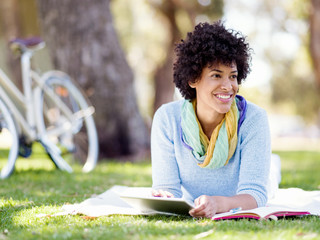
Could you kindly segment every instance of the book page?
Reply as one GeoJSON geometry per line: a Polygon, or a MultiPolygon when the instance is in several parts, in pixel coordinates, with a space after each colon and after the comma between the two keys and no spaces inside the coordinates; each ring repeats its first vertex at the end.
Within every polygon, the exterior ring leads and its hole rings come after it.
{"type": "Polygon", "coordinates": [[[280,217],[285,216],[294,216],[311,214],[307,211],[302,209],[298,209],[274,207],[259,207],[261,208],[257,208],[249,210],[245,210],[239,211],[235,213],[229,212],[218,214],[217,214],[211,219],[214,220],[230,219],[235,218],[250,218],[259,219],[264,218],[266,219],[271,217],[272,216],[280,217]]]}

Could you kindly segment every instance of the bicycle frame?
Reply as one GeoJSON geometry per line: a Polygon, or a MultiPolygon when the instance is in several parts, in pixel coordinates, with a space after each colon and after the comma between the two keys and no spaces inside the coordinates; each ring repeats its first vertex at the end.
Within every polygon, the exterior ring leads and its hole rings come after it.
{"type": "MultiPolygon", "coordinates": [[[[23,93],[15,86],[7,75],[0,69],[0,97],[6,104],[9,108],[18,124],[22,128],[17,130],[19,135],[23,133],[27,138],[30,142],[41,139],[41,133],[38,132],[38,129],[36,117],[36,109],[33,105],[37,103],[36,102],[34,91],[39,88],[46,92],[52,101],[56,102],[67,117],[72,121],[75,117],[72,113],[59,98],[56,97],[54,92],[50,89],[45,87],[45,80],[50,76],[50,72],[47,73],[41,76],[36,72],[31,69],[30,61],[34,51],[28,50],[21,55],[22,83],[23,81],[23,93]],[[9,95],[15,98],[15,103],[9,96],[9,95]],[[35,85],[33,88],[33,83],[35,85]]],[[[51,71],[56,73],[59,71],[51,71]]]]}
{"type": "MultiPolygon", "coordinates": [[[[0,69],[0,96],[6,104],[14,116],[15,120],[19,123],[18,125],[23,129],[18,129],[18,133],[21,134],[21,130],[26,136],[26,137],[32,141],[36,139],[36,130],[34,114],[34,110],[32,107],[32,103],[33,101],[32,96],[31,81],[29,77],[26,77],[26,70],[22,70],[23,74],[22,76],[23,82],[23,86],[24,94],[15,86],[7,75],[0,69]],[[15,102],[12,101],[9,95],[15,98],[15,102]],[[25,113],[26,117],[23,116],[25,113]]],[[[22,68],[27,68],[23,66],[23,61],[21,61],[22,68]]]]}

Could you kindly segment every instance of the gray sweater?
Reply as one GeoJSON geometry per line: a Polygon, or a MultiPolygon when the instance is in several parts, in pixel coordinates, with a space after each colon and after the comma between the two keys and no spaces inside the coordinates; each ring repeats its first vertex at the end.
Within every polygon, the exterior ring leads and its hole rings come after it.
{"type": "Polygon", "coordinates": [[[151,142],[152,174],[153,184],[153,188],[165,190],[170,192],[176,197],[183,197],[192,201],[201,195],[218,196],[233,196],[239,194],[249,194],[254,197],[259,208],[267,203],[267,185],[270,166],[271,150],[270,136],[268,120],[265,110],[252,103],[247,102],[247,111],[245,119],[241,126],[238,136],[238,142],[236,150],[233,156],[226,165],[218,169],[207,169],[199,167],[196,162],[190,149],[185,146],[181,139],[181,129],[180,124],[181,107],[184,100],[180,100],[166,104],[159,108],[154,117],[152,125],[151,142]]]}

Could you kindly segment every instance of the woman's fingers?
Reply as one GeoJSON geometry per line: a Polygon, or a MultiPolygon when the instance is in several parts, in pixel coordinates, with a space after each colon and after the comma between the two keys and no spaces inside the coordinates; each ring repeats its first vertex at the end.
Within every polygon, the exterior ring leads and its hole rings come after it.
{"type": "Polygon", "coordinates": [[[202,217],[204,213],[205,209],[205,200],[202,199],[204,199],[203,196],[201,196],[196,199],[195,198],[194,204],[195,202],[195,208],[194,208],[191,210],[190,210],[189,214],[194,217],[202,217]]]}
{"type": "Polygon", "coordinates": [[[216,207],[217,209],[216,203],[213,198],[205,195],[202,195],[194,201],[195,203],[195,208],[189,211],[189,214],[194,217],[201,217],[210,218],[214,216],[216,212],[216,207]]]}
{"type": "Polygon", "coordinates": [[[171,193],[167,191],[161,190],[161,189],[159,190],[152,190],[152,196],[157,197],[163,197],[170,198],[175,196],[171,193]]]}

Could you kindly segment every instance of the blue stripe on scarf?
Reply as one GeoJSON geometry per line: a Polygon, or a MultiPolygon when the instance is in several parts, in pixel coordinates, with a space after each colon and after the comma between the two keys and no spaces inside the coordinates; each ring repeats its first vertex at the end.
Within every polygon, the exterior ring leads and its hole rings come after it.
{"type": "Polygon", "coordinates": [[[239,131],[242,124],[245,118],[246,113],[247,109],[247,103],[245,99],[245,98],[240,95],[236,95],[236,101],[239,112],[240,112],[240,116],[238,122],[238,127],[237,134],[239,134],[239,131]]]}
{"type": "MultiPolygon", "coordinates": [[[[238,125],[237,134],[239,134],[239,131],[242,124],[245,119],[245,117],[247,110],[247,103],[245,99],[245,98],[240,95],[236,95],[236,102],[238,109],[238,110],[240,114],[238,122],[238,125]]],[[[183,145],[190,150],[193,151],[193,148],[187,144],[184,140],[182,127],[181,124],[181,118],[180,121],[180,135],[183,145]]]]}

